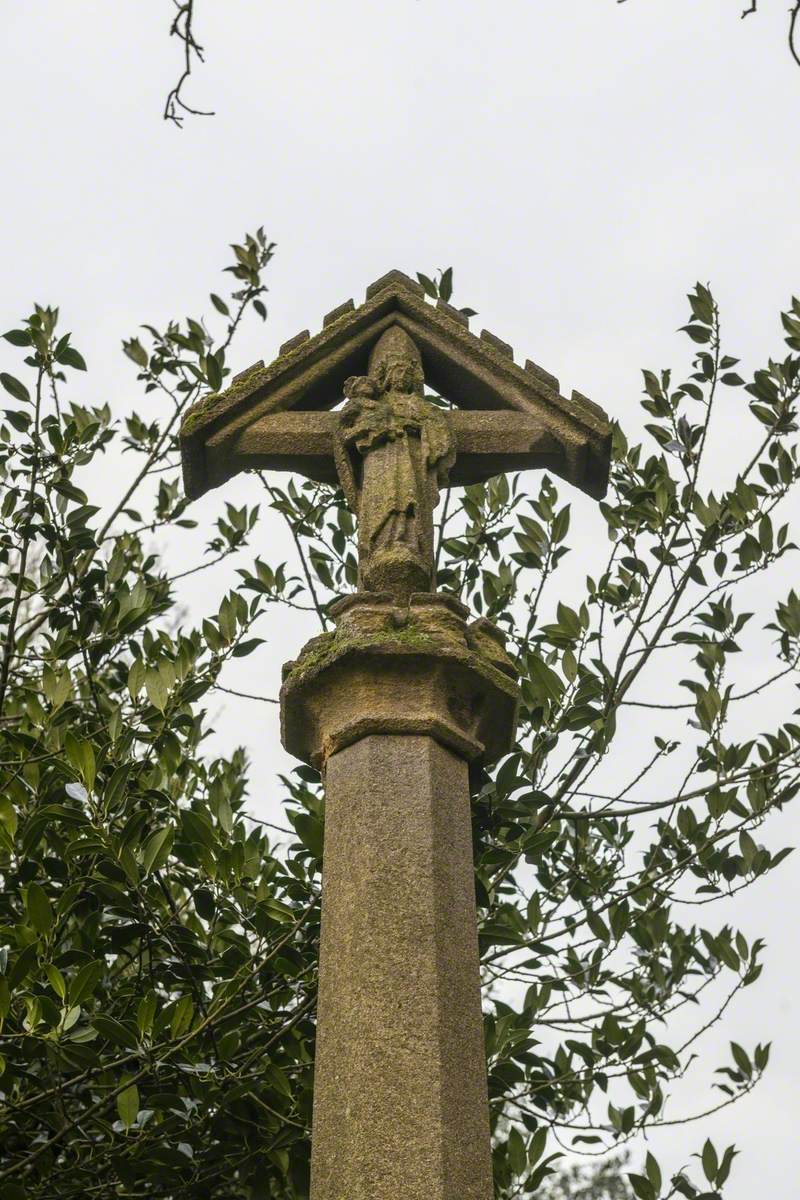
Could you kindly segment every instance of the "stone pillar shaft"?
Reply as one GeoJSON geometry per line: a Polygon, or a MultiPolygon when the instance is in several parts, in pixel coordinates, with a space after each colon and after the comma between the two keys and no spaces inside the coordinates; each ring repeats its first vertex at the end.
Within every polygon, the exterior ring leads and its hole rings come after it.
{"type": "Polygon", "coordinates": [[[331,756],[327,764],[322,930],[312,1143],[312,1200],[491,1200],[493,1195],[473,876],[467,762],[426,735],[369,735],[331,756]]]}

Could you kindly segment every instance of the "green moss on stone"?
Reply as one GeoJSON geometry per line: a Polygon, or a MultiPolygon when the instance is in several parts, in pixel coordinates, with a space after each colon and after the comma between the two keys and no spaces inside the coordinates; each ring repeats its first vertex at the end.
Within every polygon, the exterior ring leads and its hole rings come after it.
{"type": "Polygon", "coordinates": [[[223,411],[235,405],[262,383],[267,381],[272,370],[265,367],[254,366],[233,383],[225,391],[211,394],[196,402],[187,412],[182,422],[181,431],[182,436],[187,436],[203,425],[219,411],[223,411]]]}
{"type": "Polygon", "coordinates": [[[344,650],[373,647],[379,645],[390,647],[399,646],[431,652],[441,647],[441,642],[419,628],[410,624],[397,629],[389,628],[376,632],[371,636],[363,633],[349,635],[339,630],[322,635],[314,639],[310,649],[304,651],[287,677],[287,681],[298,681],[335,659],[344,650]]]}

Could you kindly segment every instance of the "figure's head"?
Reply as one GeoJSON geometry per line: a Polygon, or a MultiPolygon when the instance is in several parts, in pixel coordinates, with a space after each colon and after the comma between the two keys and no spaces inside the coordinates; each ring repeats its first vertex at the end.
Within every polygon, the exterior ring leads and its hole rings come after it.
{"type": "Polygon", "coordinates": [[[381,391],[397,391],[422,395],[424,390],[424,378],[420,353],[415,343],[399,325],[393,325],[382,334],[371,351],[369,362],[369,375],[376,383],[381,391]]]}

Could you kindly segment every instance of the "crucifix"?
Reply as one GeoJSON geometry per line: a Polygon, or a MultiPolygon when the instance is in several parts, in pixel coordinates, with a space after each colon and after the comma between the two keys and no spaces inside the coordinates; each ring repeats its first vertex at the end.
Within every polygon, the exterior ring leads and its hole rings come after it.
{"type": "Polygon", "coordinates": [[[359,587],[329,608],[336,627],[311,641],[284,669],[280,725],[286,750],[324,773],[325,803],[321,938],[312,1139],[311,1200],[490,1200],[493,1194],[470,818],[470,767],[490,764],[512,749],[518,699],[517,672],[499,631],[484,618],[475,620],[456,597],[436,591],[433,521],[440,488],[479,482],[506,471],[545,467],[598,499],[606,491],[611,434],[603,411],[578,393],[562,397],[557,380],[532,362],[517,366],[510,347],[486,330],[476,338],[462,313],[441,302],[432,306],[416,283],[396,270],[371,285],[361,306],[348,302],[329,313],[315,338],[305,331],[284,345],[272,365],[257,364],[234,378],[228,390],[194,405],[184,420],[181,437],[186,493],[192,499],[246,469],[288,471],[340,486],[358,521],[359,587]],[[426,382],[455,407],[445,410],[425,397],[426,382]]]}

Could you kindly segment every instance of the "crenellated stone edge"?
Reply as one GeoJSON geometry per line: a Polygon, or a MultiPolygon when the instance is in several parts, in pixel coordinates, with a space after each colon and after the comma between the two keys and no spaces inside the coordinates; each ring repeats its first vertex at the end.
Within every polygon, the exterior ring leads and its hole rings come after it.
{"type": "Polygon", "coordinates": [[[238,409],[241,403],[289,370],[342,325],[346,325],[373,303],[384,300],[392,293],[413,297],[424,304],[428,317],[449,327],[448,332],[460,341],[468,341],[473,349],[492,359],[497,368],[512,369],[519,382],[525,382],[539,398],[548,400],[574,418],[586,422],[598,432],[606,432],[607,417],[603,409],[577,390],[573,390],[569,399],[560,395],[558,378],[528,358],[522,366],[515,361],[513,347],[486,329],[477,336],[469,330],[469,318],[460,310],[440,300],[435,305],[426,301],[423,287],[400,270],[392,270],[370,284],[366,290],[364,303],[357,308],[352,298],[332,309],[323,317],[322,330],[313,336],[306,329],[281,344],[276,358],[267,367],[261,359],[233,377],[228,387],[195,403],[185,414],[181,429],[181,439],[194,438],[204,429],[238,409]]]}

